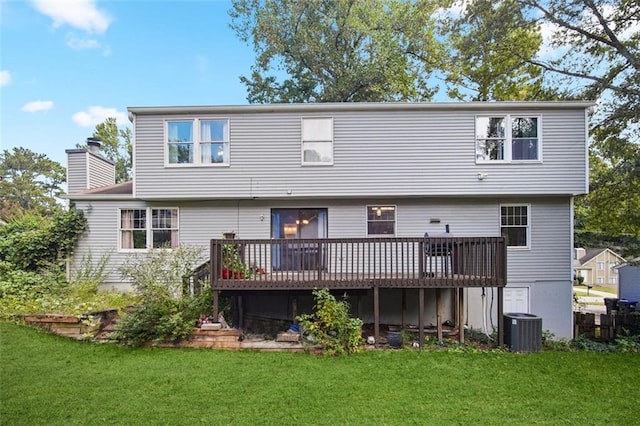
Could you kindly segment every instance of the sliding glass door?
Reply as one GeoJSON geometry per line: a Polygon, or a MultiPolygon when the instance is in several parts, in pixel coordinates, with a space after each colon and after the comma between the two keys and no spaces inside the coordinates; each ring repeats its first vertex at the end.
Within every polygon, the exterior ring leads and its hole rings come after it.
{"type": "Polygon", "coordinates": [[[317,243],[306,241],[295,241],[309,239],[319,239],[327,237],[327,209],[307,208],[296,209],[285,208],[271,210],[271,238],[289,240],[273,247],[272,260],[272,266],[274,270],[287,270],[292,271],[324,269],[324,259],[317,243]]]}

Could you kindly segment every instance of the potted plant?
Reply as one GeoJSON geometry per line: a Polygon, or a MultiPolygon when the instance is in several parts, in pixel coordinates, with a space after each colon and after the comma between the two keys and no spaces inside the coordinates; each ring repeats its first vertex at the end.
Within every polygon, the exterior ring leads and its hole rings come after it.
{"type": "Polygon", "coordinates": [[[251,272],[241,259],[240,256],[237,245],[230,243],[226,243],[222,245],[222,279],[241,279],[250,277],[251,272]]]}

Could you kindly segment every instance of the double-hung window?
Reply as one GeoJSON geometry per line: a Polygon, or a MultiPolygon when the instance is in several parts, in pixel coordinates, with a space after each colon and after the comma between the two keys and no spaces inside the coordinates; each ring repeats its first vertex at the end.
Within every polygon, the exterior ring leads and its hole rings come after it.
{"type": "Polygon", "coordinates": [[[150,248],[176,248],[179,244],[179,221],[177,208],[147,208],[143,209],[120,209],[119,225],[120,241],[119,248],[124,251],[137,250],[146,250],[150,248]]]}
{"type": "Polygon", "coordinates": [[[333,165],[333,120],[330,118],[302,118],[302,165],[333,165]]]}
{"type": "Polygon", "coordinates": [[[509,247],[530,248],[530,206],[526,204],[503,204],[501,207],[501,235],[507,237],[507,244],[509,247]]]}
{"type": "Polygon", "coordinates": [[[542,161],[541,151],[542,147],[541,134],[541,122],[540,117],[523,115],[505,115],[501,116],[476,116],[476,162],[481,163],[493,162],[532,161],[542,161]]]}
{"type": "Polygon", "coordinates": [[[227,120],[200,120],[200,156],[202,164],[228,164],[229,152],[228,124],[227,120]]]}
{"type": "Polygon", "coordinates": [[[396,215],[396,206],[382,205],[371,206],[367,206],[367,235],[395,235],[396,215]]]}
{"type": "Polygon", "coordinates": [[[192,164],[194,160],[194,136],[193,121],[171,121],[167,123],[168,162],[171,164],[192,164]]]}
{"type": "Polygon", "coordinates": [[[166,121],[167,164],[172,165],[184,164],[189,165],[229,165],[229,124],[227,119],[195,119],[193,120],[166,121]]]}

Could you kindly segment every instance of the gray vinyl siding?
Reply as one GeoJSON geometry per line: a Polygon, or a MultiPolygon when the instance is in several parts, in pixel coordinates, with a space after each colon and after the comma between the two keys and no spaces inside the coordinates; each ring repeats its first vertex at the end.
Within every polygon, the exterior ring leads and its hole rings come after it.
{"type": "Polygon", "coordinates": [[[585,192],[587,167],[585,108],[544,110],[540,109],[525,109],[520,105],[518,109],[487,110],[365,111],[245,113],[184,115],[136,115],[135,120],[136,196],[148,199],[302,198],[313,197],[341,198],[388,197],[543,195],[567,195],[585,192]],[[540,116],[542,121],[542,163],[475,164],[475,119],[476,115],[505,113],[540,116]],[[165,167],[164,124],[166,119],[228,118],[230,137],[230,167],[165,167]],[[314,117],[333,117],[334,133],[334,164],[330,166],[301,166],[301,118],[314,117]],[[478,173],[488,174],[484,180],[478,180],[478,173]]]}
{"type": "Polygon", "coordinates": [[[109,260],[105,271],[107,275],[104,286],[109,289],[115,284],[123,283],[119,268],[131,254],[118,252],[118,208],[146,208],[146,203],[139,201],[75,201],[76,208],[83,211],[88,221],[88,229],[82,236],[74,251],[70,269],[72,275],[75,268],[81,267],[90,258],[93,264],[97,266],[102,256],[108,256],[109,260]]]}
{"type": "Polygon", "coordinates": [[[109,283],[123,282],[117,270],[129,254],[118,252],[118,208],[143,208],[147,206],[163,208],[179,207],[179,234],[181,244],[197,245],[208,251],[210,239],[221,238],[223,233],[234,231],[240,239],[254,238],[267,239],[271,237],[271,208],[326,208],[328,213],[328,238],[366,237],[366,205],[396,204],[396,235],[400,237],[421,237],[426,232],[443,232],[445,224],[449,224],[451,233],[456,236],[500,236],[500,204],[506,202],[528,203],[531,207],[531,250],[508,249],[508,273],[509,283],[540,281],[571,281],[570,272],[571,260],[569,202],[568,197],[544,198],[523,198],[516,199],[478,198],[442,199],[438,198],[402,199],[389,200],[376,198],[347,200],[334,199],[308,201],[292,200],[272,201],[260,200],[145,203],[141,201],[107,201],[77,202],[78,208],[85,210],[89,221],[89,230],[83,237],[75,252],[75,264],[90,252],[96,261],[102,253],[111,253],[109,283]],[[440,219],[440,224],[430,223],[430,219],[440,219]]]}
{"type": "Polygon", "coordinates": [[[562,280],[571,281],[572,248],[571,243],[572,234],[570,200],[569,198],[553,198],[549,199],[536,199],[529,201],[525,199],[510,199],[504,201],[511,203],[530,203],[531,212],[530,249],[510,248],[508,252],[508,283],[550,280],[562,280]]]}
{"type": "Polygon", "coordinates": [[[86,152],[77,151],[68,153],[67,160],[67,181],[68,193],[72,193],[88,189],[87,182],[88,179],[87,174],[87,159],[88,153],[86,152]]]}
{"type": "Polygon", "coordinates": [[[619,277],[618,276],[619,286],[618,296],[622,299],[627,299],[631,301],[640,301],[640,266],[625,265],[618,269],[619,277]]]}
{"type": "Polygon", "coordinates": [[[100,157],[98,157],[88,152],[89,170],[88,190],[89,189],[97,188],[103,186],[115,184],[115,168],[113,164],[100,157]]]}

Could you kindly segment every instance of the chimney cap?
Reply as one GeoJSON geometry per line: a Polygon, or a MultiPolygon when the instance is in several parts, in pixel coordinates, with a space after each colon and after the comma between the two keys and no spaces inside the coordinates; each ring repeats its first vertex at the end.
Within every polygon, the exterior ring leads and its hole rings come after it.
{"type": "Polygon", "coordinates": [[[100,139],[93,137],[89,137],[86,141],[88,149],[88,151],[96,155],[99,155],[101,146],[102,143],[101,143],[100,139]]]}

